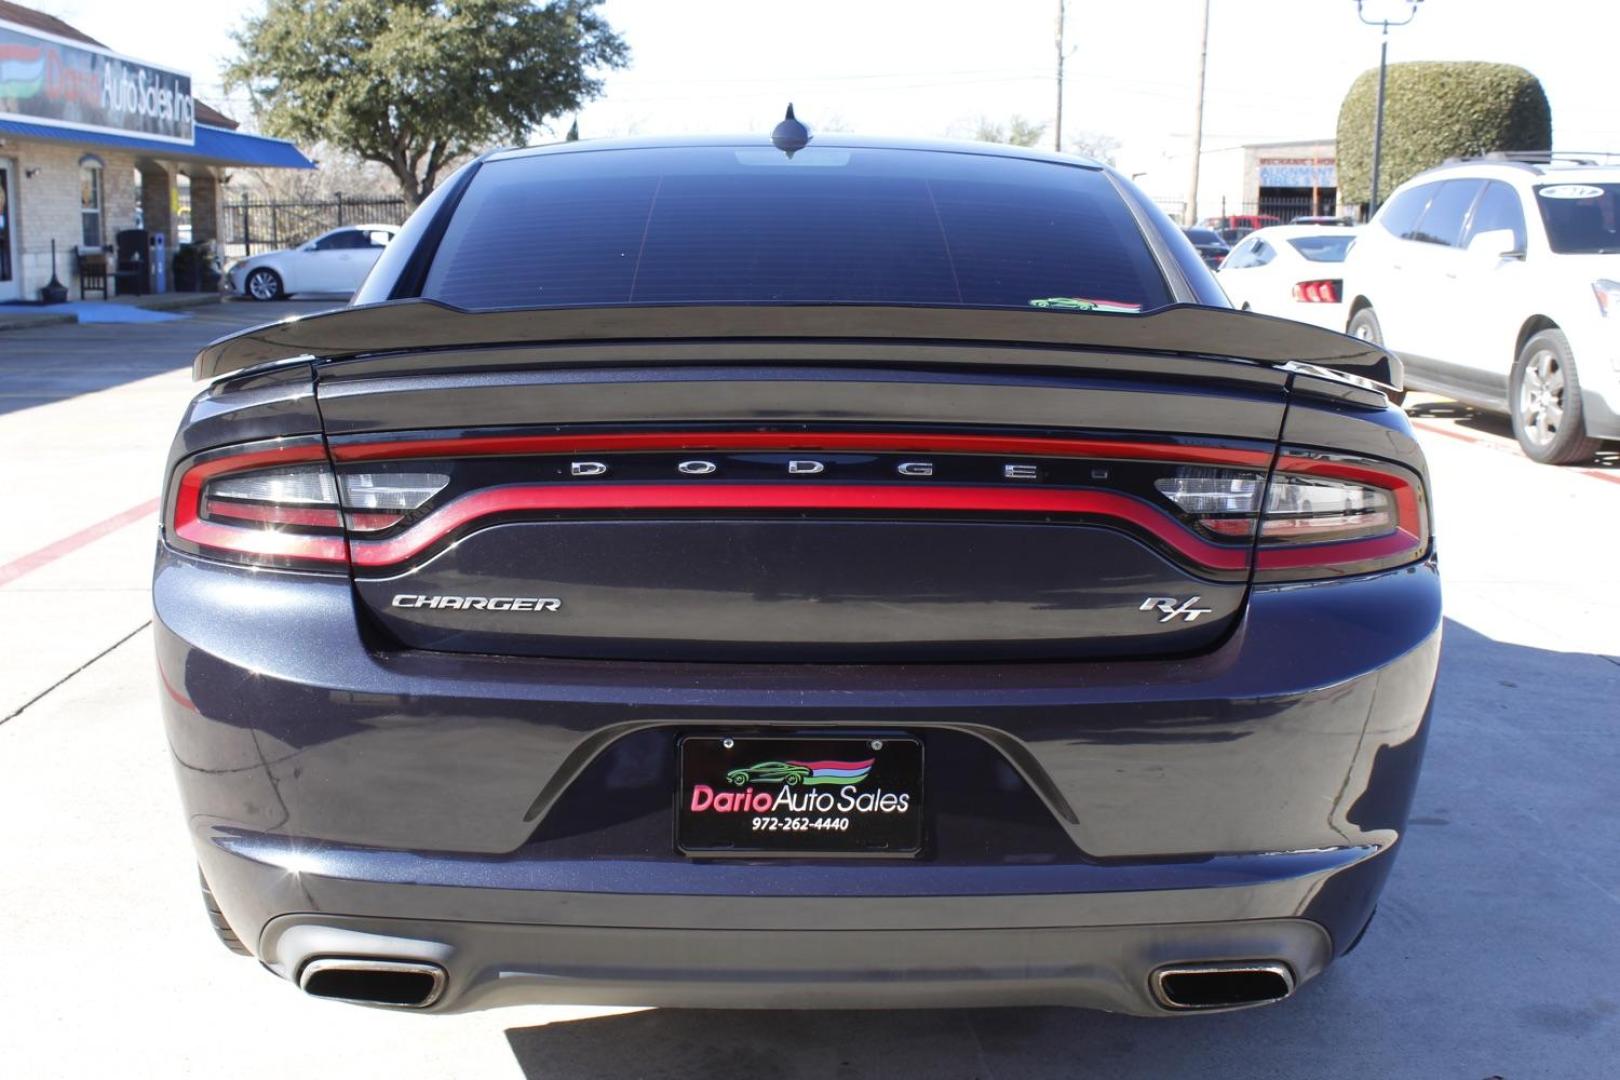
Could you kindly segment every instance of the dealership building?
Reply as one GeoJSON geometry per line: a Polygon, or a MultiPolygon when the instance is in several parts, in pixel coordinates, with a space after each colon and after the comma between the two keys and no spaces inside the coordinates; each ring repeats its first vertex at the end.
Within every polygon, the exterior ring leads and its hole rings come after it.
{"type": "Polygon", "coordinates": [[[0,302],[36,301],[53,276],[78,300],[82,286],[105,286],[107,295],[153,288],[156,251],[164,255],[165,278],[179,245],[216,241],[221,235],[225,184],[233,167],[313,168],[307,157],[291,143],[240,132],[235,122],[192,97],[190,75],[176,68],[122,56],[53,16],[0,0],[0,302]]]}
{"type": "MultiPolygon", "coordinates": [[[[1285,222],[1300,215],[1325,216],[1357,212],[1361,208],[1339,205],[1335,140],[1331,138],[1249,143],[1203,149],[1200,161],[1198,198],[1193,220],[1244,214],[1271,215],[1285,222]]],[[[1150,190],[1164,195],[1156,200],[1178,218],[1185,209],[1184,195],[1174,186],[1190,173],[1191,157],[1187,151],[1170,154],[1145,175],[1150,190]]]]}

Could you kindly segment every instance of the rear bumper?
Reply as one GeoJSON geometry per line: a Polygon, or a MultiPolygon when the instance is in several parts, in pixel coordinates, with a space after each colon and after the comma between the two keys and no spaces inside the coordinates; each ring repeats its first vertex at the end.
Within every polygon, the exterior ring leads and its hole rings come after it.
{"type": "Polygon", "coordinates": [[[723,1008],[852,1008],[1068,1005],[1145,1015],[1166,1014],[1149,989],[1151,973],[1167,965],[1209,959],[1281,961],[1300,983],[1320,973],[1331,959],[1331,943],[1322,927],[1303,919],[1280,919],[1151,926],[852,930],[821,929],[765,930],[540,925],[289,915],[270,922],[261,941],[261,958],[272,971],[294,982],[309,960],[329,957],[419,960],[445,971],[444,992],[428,1008],[451,1013],[522,1003],[723,1008]]]}
{"type": "MultiPolygon", "coordinates": [[[[838,1006],[1050,1002],[1160,1012],[1148,992],[1148,976],[1161,963],[1278,959],[1303,983],[1343,951],[1366,925],[1404,827],[1421,757],[1440,639],[1439,579],[1432,564],[1332,583],[1256,589],[1241,627],[1225,643],[1198,658],[1053,664],[838,665],[592,663],[380,651],[361,623],[347,580],[272,572],[253,575],[161,551],[153,590],[165,717],[197,856],[231,927],[281,975],[321,951],[432,948],[450,974],[438,1010],[519,1001],[838,1006]],[[581,818],[561,811],[595,765],[603,792],[631,791],[639,768],[661,768],[656,746],[665,732],[733,725],[902,731],[979,747],[1044,820],[1014,823],[1037,837],[1019,851],[944,842],[919,861],[690,861],[673,855],[666,821],[668,802],[644,812],[581,818]],[[614,747],[654,746],[651,763],[614,747]]],[[[999,825],[930,824],[981,841],[999,825]]],[[[936,793],[958,778],[930,776],[936,793]]]]}

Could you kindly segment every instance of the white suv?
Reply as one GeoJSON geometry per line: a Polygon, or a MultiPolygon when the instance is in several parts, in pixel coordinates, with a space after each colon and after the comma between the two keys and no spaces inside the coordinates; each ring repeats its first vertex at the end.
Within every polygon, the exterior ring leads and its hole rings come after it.
{"type": "Polygon", "coordinates": [[[1540,162],[1487,159],[1445,165],[1419,175],[1397,189],[1354,243],[1344,266],[1349,334],[1389,346],[1405,360],[1409,388],[1438,392],[1490,411],[1507,413],[1525,454],[1542,463],[1565,464],[1588,459],[1603,439],[1620,438],[1620,168],[1585,163],[1563,164],[1544,155],[1540,162]]]}

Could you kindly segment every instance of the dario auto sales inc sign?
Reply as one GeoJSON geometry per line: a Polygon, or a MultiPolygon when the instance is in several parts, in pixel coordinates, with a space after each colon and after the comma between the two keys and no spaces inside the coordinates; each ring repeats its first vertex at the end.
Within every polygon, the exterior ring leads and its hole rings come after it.
{"type": "Polygon", "coordinates": [[[187,144],[193,143],[194,110],[189,75],[138,62],[98,48],[0,21],[0,117],[54,126],[138,136],[187,144]]]}

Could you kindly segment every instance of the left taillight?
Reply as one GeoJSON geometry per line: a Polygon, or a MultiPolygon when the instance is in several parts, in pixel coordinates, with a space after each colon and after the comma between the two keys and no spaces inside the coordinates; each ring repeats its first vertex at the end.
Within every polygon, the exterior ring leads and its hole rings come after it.
{"type": "Polygon", "coordinates": [[[192,553],[237,563],[294,569],[342,569],[347,567],[348,553],[337,483],[319,436],[251,443],[203,453],[186,460],[179,468],[165,514],[165,535],[172,546],[192,553]]]}

